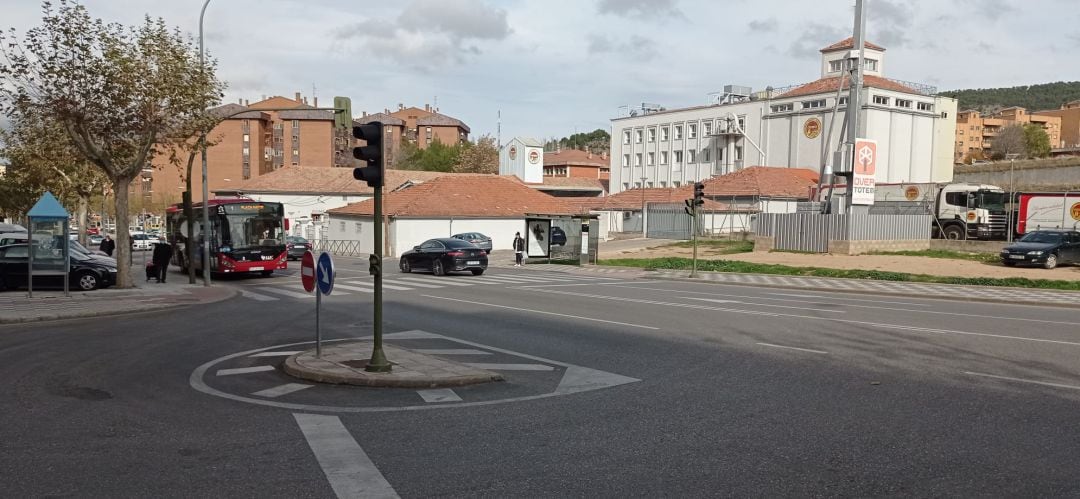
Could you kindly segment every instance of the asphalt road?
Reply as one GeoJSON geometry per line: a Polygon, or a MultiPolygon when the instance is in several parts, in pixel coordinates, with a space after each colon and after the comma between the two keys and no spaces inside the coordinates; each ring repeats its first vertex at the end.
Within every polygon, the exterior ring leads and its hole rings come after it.
{"type": "MultiPolygon", "coordinates": [[[[387,275],[386,341],[410,348],[439,350],[455,360],[502,365],[505,382],[451,390],[439,403],[416,391],[303,385],[277,369],[285,353],[311,347],[315,300],[297,294],[297,276],[217,280],[244,292],[239,298],[204,308],[83,321],[0,327],[0,488],[6,496],[238,496],[311,497],[399,495],[403,497],[960,495],[965,496],[1077,496],[1080,492],[1076,458],[1080,447],[1080,328],[1077,310],[865,295],[815,293],[701,283],[579,276],[527,269],[491,269],[483,276],[387,275]]],[[[337,291],[322,302],[323,336],[331,340],[369,336],[371,313],[365,262],[339,258],[337,291]]]]}

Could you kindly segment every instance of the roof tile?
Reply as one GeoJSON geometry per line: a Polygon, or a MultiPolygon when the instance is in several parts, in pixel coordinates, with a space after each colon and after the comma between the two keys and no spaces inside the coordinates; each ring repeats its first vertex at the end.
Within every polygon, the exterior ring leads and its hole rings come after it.
{"type": "MultiPolygon", "coordinates": [[[[828,46],[819,51],[823,53],[844,50],[849,50],[853,49],[855,45],[853,36],[845,39],[828,46]]],[[[880,51],[885,51],[886,49],[880,46],[865,40],[864,41],[864,47],[868,49],[880,51]]]]}
{"type": "MultiPolygon", "coordinates": [[[[383,213],[390,216],[439,218],[448,217],[509,218],[523,217],[527,214],[542,214],[565,215],[574,214],[573,204],[537,191],[527,186],[515,177],[484,174],[453,174],[440,177],[409,188],[387,193],[383,198],[383,213]]],[[[327,211],[332,215],[372,215],[374,206],[372,199],[327,211]]]]}
{"type": "MultiPolygon", "coordinates": [[[[285,166],[275,171],[242,182],[236,186],[229,189],[222,189],[216,192],[273,193],[302,193],[342,195],[370,195],[374,192],[366,183],[355,179],[351,168],[308,166],[285,166]]],[[[395,189],[407,183],[417,183],[427,181],[448,174],[437,172],[397,170],[386,170],[386,184],[388,190],[395,189]]]]}
{"type": "MultiPolygon", "coordinates": [[[[823,78],[800,86],[781,95],[775,98],[784,98],[818,94],[831,92],[835,94],[838,81],[841,76],[823,78]]],[[[864,75],[864,86],[888,90],[917,94],[920,92],[906,85],[884,78],[872,75],[864,75]]],[[[851,80],[845,77],[843,81],[843,89],[849,88],[851,80]]]]}

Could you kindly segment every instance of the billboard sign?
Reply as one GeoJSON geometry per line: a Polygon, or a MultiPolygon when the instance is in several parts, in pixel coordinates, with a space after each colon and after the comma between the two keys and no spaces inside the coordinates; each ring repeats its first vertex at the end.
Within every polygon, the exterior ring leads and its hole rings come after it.
{"type": "Polygon", "coordinates": [[[875,194],[875,177],[877,157],[877,141],[863,138],[856,138],[853,157],[852,200],[852,205],[873,205],[875,194]]]}
{"type": "Polygon", "coordinates": [[[550,244],[551,221],[546,219],[526,219],[528,228],[526,232],[526,252],[529,257],[545,257],[549,256],[550,244]]]}

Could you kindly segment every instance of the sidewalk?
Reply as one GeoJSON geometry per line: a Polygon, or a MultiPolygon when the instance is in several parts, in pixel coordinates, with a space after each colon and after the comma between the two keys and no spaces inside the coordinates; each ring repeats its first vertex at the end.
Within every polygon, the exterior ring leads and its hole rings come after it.
{"type": "Polygon", "coordinates": [[[39,321],[101,316],[166,309],[183,306],[212,303],[228,299],[236,295],[237,291],[233,288],[216,284],[208,288],[203,286],[200,279],[195,285],[188,284],[188,277],[173,266],[165,283],[160,284],[155,281],[146,282],[144,269],[136,256],[136,264],[132,267],[135,289],[108,288],[85,292],[72,290],[69,297],[65,297],[62,290],[34,291],[33,298],[28,298],[26,289],[0,291],[0,324],[33,322],[39,321]]]}

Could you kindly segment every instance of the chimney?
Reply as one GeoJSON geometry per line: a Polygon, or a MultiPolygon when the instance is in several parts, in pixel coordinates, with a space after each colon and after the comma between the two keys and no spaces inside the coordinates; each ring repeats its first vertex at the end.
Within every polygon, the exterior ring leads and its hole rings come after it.
{"type": "Polygon", "coordinates": [[[313,97],[313,103],[314,107],[318,107],[318,102],[317,97],[313,97]]]}
{"type": "Polygon", "coordinates": [[[588,151],[587,154],[587,159],[591,159],[593,155],[592,155],[591,151],[588,151]]]}
{"type": "Polygon", "coordinates": [[[307,97],[303,97],[303,102],[305,105],[308,104],[308,99],[307,97]]]}
{"type": "Polygon", "coordinates": [[[238,104],[243,105],[243,100],[242,98],[238,98],[238,104]]]}
{"type": "Polygon", "coordinates": [[[247,106],[249,105],[249,101],[248,99],[244,99],[244,105],[247,106]]]}
{"type": "Polygon", "coordinates": [[[300,92],[296,92],[295,95],[295,101],[299,103],[303,102],[302,101],[301,98],[301,94],[300,92]]]}
{"type": "Polygon", "coordinates": [[[401,103],[399,103],[398,106],[398,110],[400,111],[404,109],[404,105],[401,103]]]}
{"type": "Polygon", "coordinates": [[[362,111],[362,117],[366,117],[367,116],[367,112],[366,111],[362,111]]]}
{"type": "Polygon", "coordinates": [[[431,112],[431,108],[430,104],[425,104],[425,111],[430,112],[431,112]]]}

